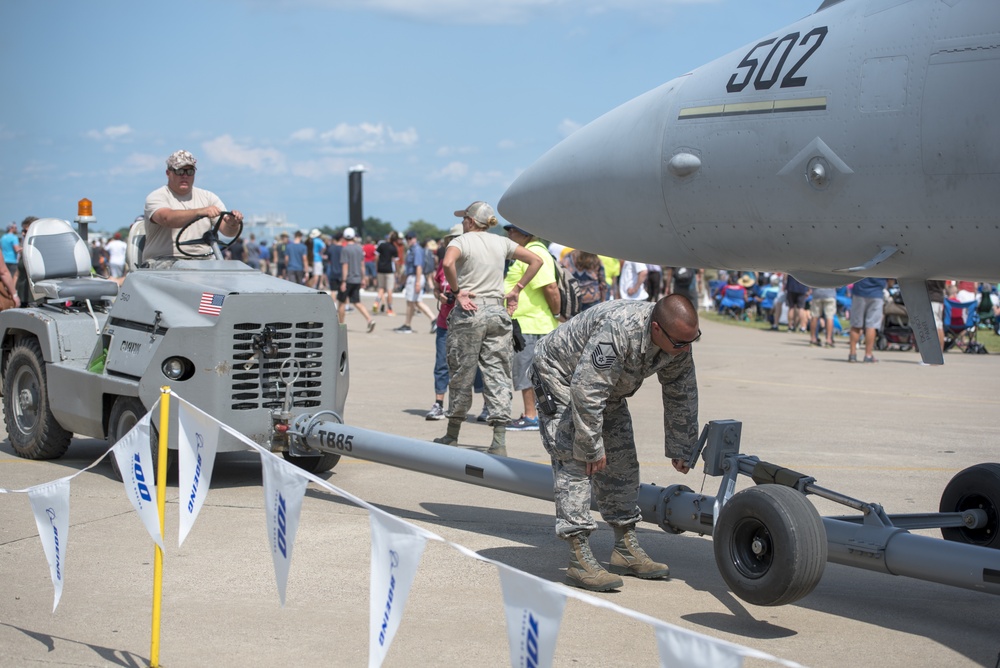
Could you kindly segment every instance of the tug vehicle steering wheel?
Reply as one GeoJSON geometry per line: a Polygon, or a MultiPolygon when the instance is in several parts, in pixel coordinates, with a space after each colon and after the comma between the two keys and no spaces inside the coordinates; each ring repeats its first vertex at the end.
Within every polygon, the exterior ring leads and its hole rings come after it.
{"type": "Polygon", "coordinates": [[[195,219],[181,228],[175,239],[175,247],[182,256],[193,258],[203,258],[215,256],[216,259],[223,259],[221,251],[231,246],[240,236],[243,230],[243,222],[239,221],[239,230],[233,239],[224,243],[219,242],[219,230],[225,216],[232,215],[232,211],[222,211],[213,226],[201,236],[197,238],[183,239],[187,230],[202,218],[195,219]],[[184,246],[207,245],[211,249],[207,252],[195,253],[188,252],[184,246]]]}

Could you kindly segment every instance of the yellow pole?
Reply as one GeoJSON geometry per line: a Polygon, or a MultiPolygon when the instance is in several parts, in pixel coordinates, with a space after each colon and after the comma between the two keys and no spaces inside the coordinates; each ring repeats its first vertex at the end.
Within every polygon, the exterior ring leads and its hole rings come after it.
{"type": "MultiPolygon", "coordinates": [[[[169,386],[161,386],[157,472],[156,479],[158,512],[161,535],[165,542],[165,494],[167,470],[169,405],[170,390],[169,386]]],[[[160,635],[162,590],[163,552],[159,545],[155,545],[151,646],[150,655],[150,668],[159,668],[158,660],[160,635]]]]}

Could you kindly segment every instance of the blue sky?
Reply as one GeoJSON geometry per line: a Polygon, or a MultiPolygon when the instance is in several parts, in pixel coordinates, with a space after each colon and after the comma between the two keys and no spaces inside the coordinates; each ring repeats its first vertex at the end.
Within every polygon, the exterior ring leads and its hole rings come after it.
{"type": "Polygon", "coordinates": [[[27,215],[75,218],[77,199],[91,198],[99,229],[116,230],[140,215],[146,194],[165,183],[165,157],[181,147],[198,157],[198,186],[215,191],[227,205],[249,215],[282,214],[300,229],[347,224],[347,169],[364,165],[364,215],[391,221],[398,230],[420,218],[446,229],[454,223],[451,213],[478,198],[494,203],[522,170],[572,131],[631,98],[816,10],[821,0],[213,0],[154,3],[113,0],[0,2],[0,80],[5,94],[0,112],[0,222],[18,221],[27,215]]]}

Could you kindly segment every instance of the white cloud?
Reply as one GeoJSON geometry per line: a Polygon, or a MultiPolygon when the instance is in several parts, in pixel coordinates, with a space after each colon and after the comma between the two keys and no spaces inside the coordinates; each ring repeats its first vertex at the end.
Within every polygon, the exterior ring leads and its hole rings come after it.
{"type": "Polygon", "coordinates": [[[429,22],[455,24],[511,24],[524,22],[540,11],[556,6],[569,4],[569,0],[492,0],[488,2],[468,2],[468,0],[314,0],[308,4],[327,6],[337,8],[369,10],[429,22]]]}
{"type": "Polygon", "coordinates": [[[440,170],[433,172],[429,177],[434,180],[441,179],[446,179],[456,181],[464,179],[469,174],[469,166],[465,163],[457,161],[453,161],[440,170]]]}
{"type": "Polygon", "coordinates": [[[223,135],[215,139],[201,143],[206,156],[222,164],[239,167],[246,167],[256,172],[281,173],[287,171],[284,155],[279,150],[268,148],[255,148],[242,145],[235,140],[229,135],[223,135]]]}
{"type": "Polygon", "coordinates": [[[333,176],[344,176],[355,161],[347,158],[321,158],[315,160],[297,161],[292,164],[290,170],[293,176],[313,180],[323,180],[333,176]]]}
{"type": "Polygon", "coordinates": [[[557,127],[557,132],[563,137],[567,137],[583,126],[581,124],[568,118],[561,120],[557,127]]]}
{"type": "Polygon", "coordinates": [[[316,140],[317,134],[316,130],[313,128],[303,128],[293,133],[289,138],[293,141],[311,142],[316,140]]]}
{"type": "Polygon", "coordinates": [[[150,154],[133,153],[126,157],[123,163],[117,166],[111,168],[110,173],[115,176],[125,176],[150,172],[160,168],[166,170],[165,159],[161,156],[154,156],[150,154]]]}
{"type": "Polygon", "coordinates": [[[467,163],[456,161],[449,163],[441,169],[433,172],[429,175],[429,180],[444,180],[464,183],[479,188],[487,186],[508,185],[512,180],[509,176],[498,170],[484,171],[473,171],[467,163]]]}
{"type": "Polygon", "coordinates": [[[100,141],[113,141],[121,139],[133,133],[133,131],[130,126],[126,125],[111,126],[107,127],[102,130],[91,130],[86,133],[86,137],[100,141]]]}
{"type": "Polygon", "coordinates": [[[481,187],[492,186],[500,184],[509,184],[512,180],[500,171],[496,170],[482,172],[475,172],[470,180],[472,184],[477,187],[481,187]]]}
{"type": "Polygon", "coordinates": [[[431,23],[456,24],[522,24],[544,15],[562,14],[570,16],[589,15],[598,15],[613,11],[630,11],[641,15],[662,14],[672,5],[715,2],[719,0],[491,0],[487,2],[471,2],[467,0],[285,0],[285,4],[292,5],[304,4],[335,9],[352,9],[373,11],[431,23]]]}
{"type": "Polygon", "coordinates": [[[51,163],[45,163],[35,160],[31,160],[20,167],[21,173],[31,176],[42,175],[56,172],[56,165],[51,163]]]}
{"type": "Polygon", "coordinates": [[[513,140],[507,139],[500,140],[497,145],[497,148],[501,150],[509,150],[517,148],[517,144],[513,140]]]}
{"type": "Polygon", "coordinates": [[[399,131],[381,123],[364,122],[356,125],[341,123],[332,129],[319,134],[318,139],[323,143],[325,151],[338,154],[376,152],[410,147],[418,144],[419,138],[416,129],[412,127],[399,131]]]}
{"type": "Polygon", "coordinates": [[[398,132],[397,132],[390,127],[388,129],[389,138],[392,143],[403,146],[411,146],[416,144],[419,138],[415,128],[411,128],[398,132]]]}
{"type": "Polygon", "coordinates": [[[460,146],[456,147],[448,146],[440,146],[435,152],[435,156],[444,158],[456,155],[465,155],[479,152],[476,147],[468,146],[460,146]]]}

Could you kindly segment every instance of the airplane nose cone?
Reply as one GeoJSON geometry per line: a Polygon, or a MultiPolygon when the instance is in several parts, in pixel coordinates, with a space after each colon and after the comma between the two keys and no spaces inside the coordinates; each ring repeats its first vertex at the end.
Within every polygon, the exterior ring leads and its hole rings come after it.
{"type": "Polygon", "coordinates": [[[671,232],[664,202],[662,182],[663,162],[663,135],[667,123],[670,92],[676,88],[676,82],[670,82],[615,109],[577,131],[544,155],[517,178],[500,199],[498,209],[502,216],[523,229],[543,238],[599,253],[643,261],[656,261],[636,256],[634,250],[644,239],[653,254],[660,237],[671,232]]]}

